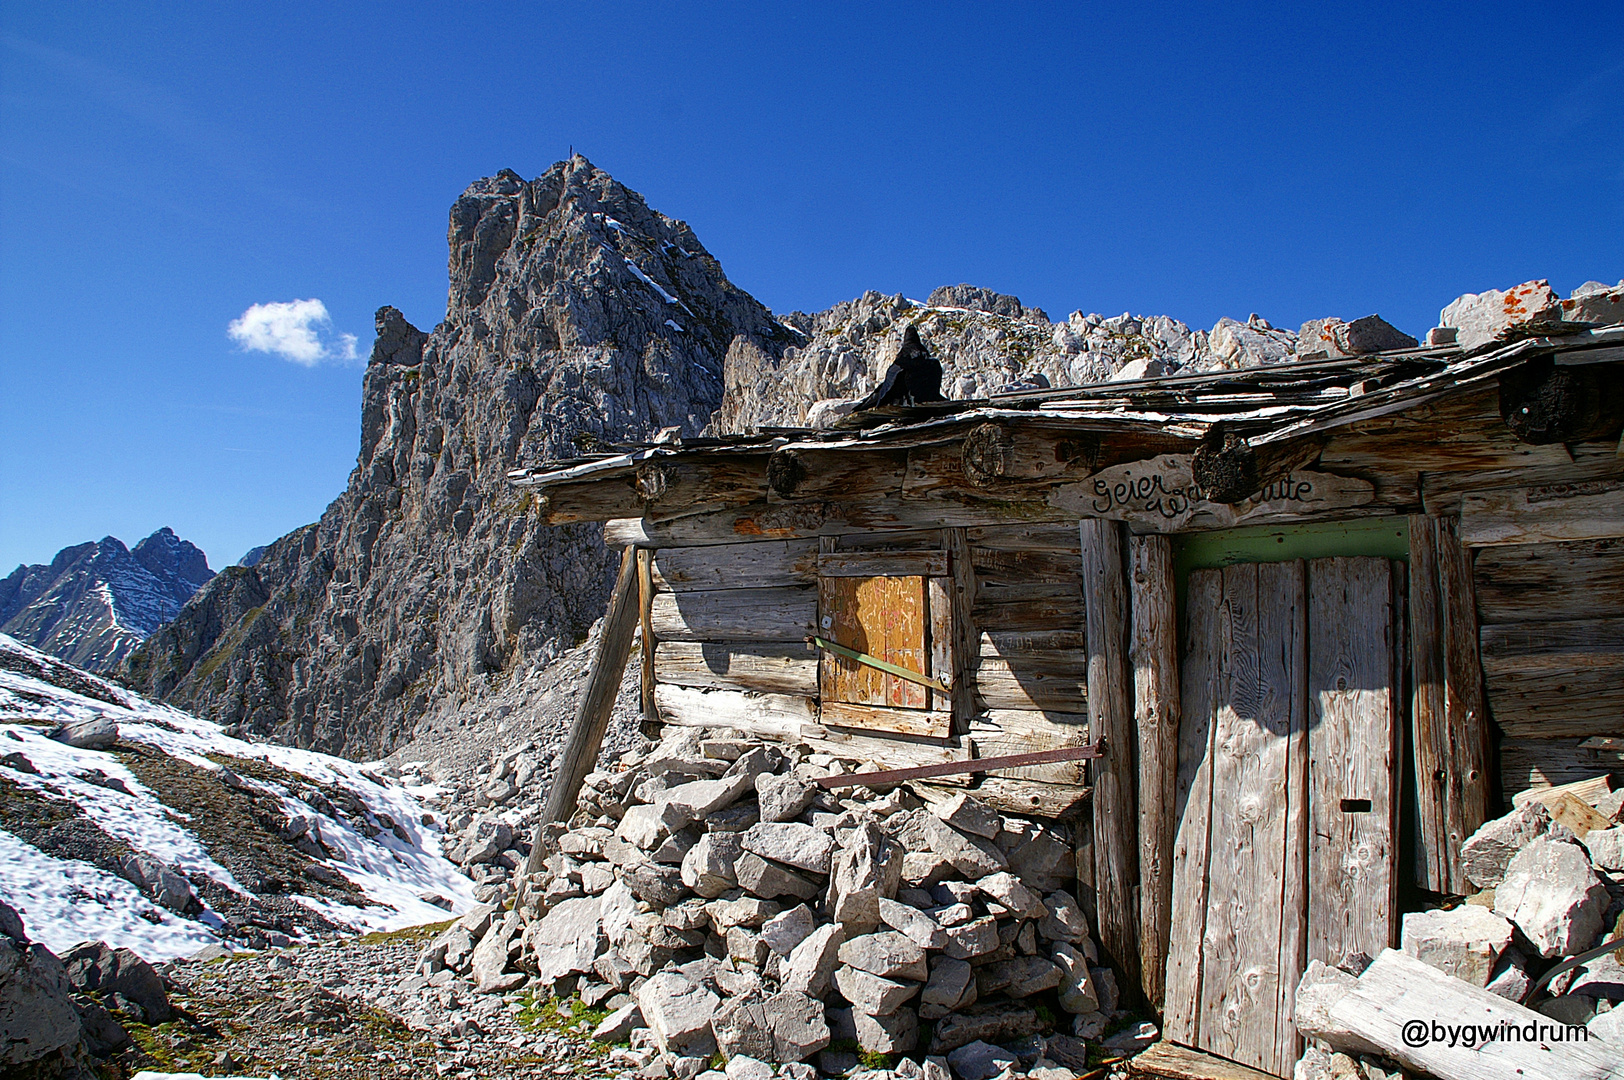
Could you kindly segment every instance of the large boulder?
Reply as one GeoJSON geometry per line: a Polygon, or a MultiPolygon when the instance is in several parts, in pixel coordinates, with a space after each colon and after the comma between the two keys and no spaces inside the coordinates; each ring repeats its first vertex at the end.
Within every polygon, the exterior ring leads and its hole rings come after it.
{"type": "Polygon", "coordinates": [[[562,901],[538,922],[532,924],[526,932],[526,943],[534,954],[538,979],[551,982],[572,974],[590,971],[603,945],[603,897],[582,897],[562,901]]]}
{"type": "Polygon", "coordinates": [[[1508,864],[1503,881],[1496,887],[1494,911],[1513,922],[1544,957],[1574,954],[1590,946],[1602,929],[1604,913],[1608,903],[1608,891],[1592,869],[1586,851],[1576,843],[1538,837],[1521,850],[1508,864]]]}
{"type": "Polygon", "coordinates": [[[715,1052],[717,1045],[711,1025],[720,1004],[719,998],[702,984],[676,971],[666,970],[655,975],[640,986],[636,993],[636,1001],[662,1052],[680,1056],[704,1056],[715,1052]]]}
{"type": "Polygon", "coordinates": [[[128,948],[113,949],[101,942],[78,944],[61,958],[68,978],[77,991],[98,993],[104,1000],[122,998],[124,1003],[137,1007],[144,1022],[156,1024],[168,1021],[173,1015],[162,980],[153,967],[128,948]]]}
{"type": "Polygon", "coordinates": [[[1546,834],[1553,827],[1549,810],[1539,801],[1531,801],[1508,814],[1485,823],[1464,842],[1462,848],[1463,871],[1468,880],[1481,889],[1493,888],[1499,885],[1512,858],[1535,838],[1546,834]]]}
{"type": "Polygon", "coordinates": [[[1512,942],[1513,926],[1508,920],[1483,907],[1473,904],[1465,904],[1450,910],[1437,910],[1405,913],[1402,926],[1402,951],[1446,973],[1476,986],[1486,987],[1496,970],[1500,957],[1512,942]]]}
{"type": "MultiPolygon", "coordinates": [[[[471,954],[470,968],[476,991],[482,993],[498,993],[514,989],[526,980],[523,972],[507,972],[511,944],[522,929],[518,912],[510,912],[499,922],[493,922],[471,954]]],[[[585,966],[575,970],[590,970],[590,957],[585,966]]]]}
{"type": "Polygon", "coordinates": [[[22,1067],[73,1054],[83,1036],[83,1028],[71,994],[71,986],[62,962],[43,945],[0,933],[0,1067],[0,1071],[9,1074],[14,1068],[23,1076],[22,1067]]]}
{"type": "Polygon", "coordinates": [[[202,910],[189,881],[179,872],[146,855],[132,854],[125,857],[120,864],[120,876],[134,884],[161,906],[180,914],[191,914],[202,910]]]}
{"type": "Polygon", "coordinates": [[[50,738],[76,748],[84,749],[107,750],[115,744],[118,736],[118,728],[115,721],[105,716],[97,716],[89,719],[69,722],[58,726],[49,733],[50,738]]]}

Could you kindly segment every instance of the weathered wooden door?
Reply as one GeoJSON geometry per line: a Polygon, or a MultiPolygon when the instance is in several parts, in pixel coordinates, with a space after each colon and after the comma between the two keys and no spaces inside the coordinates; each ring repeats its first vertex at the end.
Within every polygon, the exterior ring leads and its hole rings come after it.
{"type": "Polygon", "coordinates": [[[1168,1038],[1286,1077],[1301,1051],[1292,1016],[1296,983],[1311,957],[1336,962],[1349,950],[1376,954],[1393,941],[1393,773],[1399,697],[1396,691],[1393,571],[1385,558],[1342,558],[1233,566],[1192,572],[1189,578],[1183,663],[1183,708],[1165,1017],[1168,1038]]]}

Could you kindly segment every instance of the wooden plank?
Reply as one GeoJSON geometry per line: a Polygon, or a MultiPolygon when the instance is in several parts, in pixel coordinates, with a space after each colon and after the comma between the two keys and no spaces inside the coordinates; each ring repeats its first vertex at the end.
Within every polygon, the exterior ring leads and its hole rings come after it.
{"type": "Polygon", "coordinates": [[[1232,566],[1222,570],[1227,649],[1213,734],[1212,856],[1208,865],[1207,917],[1201,991],[1199,1048],[1287,1077],[1301,1049],[1292,1018],[1295,986],[1305,965],[1307,886],[1304,862],[1307,842],[1306,619],[1302,562],[1232,566]]]}
{"type": "Polygon", "coordinates": [[[954,656],[954,633],[950,579],[943,577],[928,577],[926,583],[928,670],[935,678],[948,686],[949,694],[931,693],[930,709],[952,712],[952,686],[956,668],[954,656]]]}
{"type": "Polygon", "coordinates": [[[1476,553],[1474,575],[1480,619],[1485,624],[1613,618],[1624,610],[1624,539],[1607,539],[1557,544],[1512,545],[1479,549],[1476,553]]]}
{"type": "Polygon", "coordinates": [[[1560,1037],[1560,1026],[1548,1017],[1458,979],[1401,952],[1389,949],[1380,954],[1360,978],[1357,986],[1329,1007],[1331,1021],[1374,1045],[1407,1068],[1440,1077],[1479,1080],[1624,1080],[1624,1055],[1597,1040],[1568,1041],[1560,1037]],[[1405,1036],[1412,1021],[1443,1024],[1471,1024],[1498,1030],[1504,1025],[1522,1031],[1532,1024],[1535,1038],[1498,1038],[1488,1042],[1441,1039],[1414,1040],[1405,1036]],[[1558,1038],[1539,1034],[1539,1025],[1558,1028],[1558,1038]]]}
{"type": "Polygon", "coordinates": [[[1172,869],[1172,911],[1165,982],[1164,1031],[1166,1038],[1189,1046],[1200,1039],[1200,1001],[1208,902],[1207,869],[1210,856],[1213,791],[1213,737],[1220,692],[1226,619],[1223,612],[1223,572],[1215,568],[1191,571],[1187,585],[1186,643],[1181,668],[1181,707],[1179,766],[1174,808],[1174,839],[1172,869]]]}
{"type": "Polygon", "coordinates": [[[977,552],[984,551],[1033,552],[1069,553],[1080,560],[1079,538],[1074,523],[1039,524],[1035,523],[990,527],[971,527],[966,530],[966,538],[972,549],[977,552]]]}
{"type": "Polygon", "coordinates": [[[1169,537],[1150,535],[1129,539],[1129,574],[1131,633],[1129,658],[1132,665],[1134,722],[1138,732],[1139,902],[1141,986],[1150,1006],[1159,1010],[1164,999],[1167,949],[1171,920],[1172,856],[1175,822],[1173,816],[1177,785],[1180,714],[1176,593],[1172,543],[1169,537]]]}
{"type": "Polygon", "coordinates": [[[968,730],[970,719],[976,711],[976,688],[972,660],[977,654],[977,642],[982,626],[974,609],[978,588],[968,537],[964,529],[950,528],[942,531],[942,544],[949,556],[949,601],[952,630],[952,665],[949,684],[952,689],[952,709],[955,734],[962,734],[968,730]]]}
{"type": "Polygon", "coordinates": [[[1123,566],[1122,529],[1116,523],[1095,518],[1079,522],[1086,614],[1084,627],[1088,640],[1087,704],[1091,733],[1106,743],[1106,756],[1093,772],[1092,810],[1094,825],[1095,878],[1100,946],[1124,978],[1123,992],[1132,998],[1140,985],[1137,928],[1138,906],[1133,894],[1138,879],[1133,714],[1126,652],[1128,627],[1123,566]]]}
{"type": "Polygon", "coordinates": [[[1549,806],[1562,797],[1575,797],[1592,807],[1615,789],[1616,785],[1610,773],[1593,773],[1583,778],[1554,787],[1524,792],[1514,797],[1512,801],[1514,806],[1519,808],[1535,801],[1549,806]]]}
{"type": "Polygon", "coordinates": [[[651,607],[653,594],[652,571],[653,550],[649,549],[636,549],[639,599],[639,620],[641,663],[640,686],[640,712],[645,723],[659,723],[659,718],[654,698],[655,676],[655,657],[656,645],[652,630],[651,607]]]}
{"type": "Polygon", "coordinates": [[[1556,622],[1511,623],[1484,625],[1480,632],[1482,664],[1486,673],[1564,669],[1579,667],[1611,667],[1624,662],[1624,617],[1556,622]]]}
{"type": "Polygon", "coordinates": [[[585,776],[594,768],[629,655],[637,622],[636,550],[624,549],[621,565],[604,620],[598,647],[593,657],[565,746],[538,825],[569,820],[575,812],[577,796],[585,776]]]}
{"type": "Polygon", "coordinates": [[[1310,785],[1308,957],[1334,966],[1355,951],[1373,956],[1396,943],[1397,898],[1396,793],[1395,775],[1401,718],[1394,680],[1394,612],[1389,561],[1367,557],[1312,560],[1308,567],[1310,785]]]}
{"type": "Polygon", "coordinates": [[[1624,362],[1624,346],[1612,346],[1599,348],[1558,352],[1554,356],[1555,365],[1566,366],[1624,362]]]}
{"type": "Polygon", "coordinates": [[[1022,709],[1042,711],[1085,712],[1087,705],[1087,675],[1085,665],[1067,665],[1071,670],[1045,670],[1043,665],[1025,662],[1019,658],[1011,660],[980,658],[975,670],[978,699],[983,709],[1022,709]]]}
{"type": "MultiPolygon", "coordinates": [[[[1058,762],[1100,757],[1100,749],[1095,745],[1086,745],[981,759],[972,759],[886,771],[876,774],[863,774],[866,782],[873,786],[916,780],[926,780],[952,775],[979,774],[992,769],[1006,770],[1058,762]]],[[[858,786],[848,775],[817,778],[816,783],[827,790],[858,786]]]]}
{"type": "Polygon", "coordinates": [[[652,579],[657,589],[664,591],[706,591],[722,589],[781,587],[816,584],[818,543],[815,539],[799,540],[771,540],[748,543],[724,544],[707,547],[662,549],[655,554],[652,579]]]}
{"type": "Polygon", "coordinates": [[[642,463],[633,474],[550,485],[543,489],[546,522],[551,525],[637,516],[656,522],[732,506],[746,506],[763,500],[767,494],[765,455],[676,464],[652,460],[642,463]]]}
{"type": "MultiPolygon", "coordinates": [[[[908,741],[900,738],[881,738],[813,727],[802,730],[799,741],[816,752],[828,753],[843,760],[861,763],[875,770],[890,770],[952,762],[968,761],[972,756],[968,747],[908,741]]],[[[939,777],[935,782],[967,786],[972,779],[968,774],[939,777]]]]}
{"type": "Polygon", "coordinates": [[[657,681],[698,688],[737,689],[811,697],[817,694],[817,656],[814,647],[804,642],[768,643],[738,643],[660,642],[655,651],[655,674],[657,681]]]}
{"type": "Polygon", "coordinates": [[[1624,462],[1617,457],[1614,444],[1608,444],[1604,456],[1582,447],[1568,447],[1570,453],[1576,450],[1585,454],[1583,461],[1576,452],[1575,459],[1560,464],[1514,469],[1461,472],[1422,472],[1420,480],[1424,511],[1432,516],[1459,515],[1463,495],[1472,492],[1523,486],[1539,485],[1624,476],[1624,462]]]}
{"type": "Polygon", "coordinates": [[[1078,551],[1009,551],[985,548],[972,548],[978,579],[985,585],[1015,585],[1041,581],[1068,583],[1080,588],[1081,563],[1078,551]]]}
{"type": "Polygon", "coordinates": [[[1091,793],[1089,788],[1077,785],[1048,783],[1004,777],[1001,773],[983,778],[973,790],[977,798],[998,812],[1059,821],[1071,821],[1084,815],[1091,793]]]}
{"type": "MultiPolygon", "coordinates": [[[[1493,776],[1491,768],[1490,730],[1479,650],[1479,635],[1472,572],[1472,553],[1458,538],[1458,521],[1452,517],[1440,519],[1439,550],[1440,597],[1443,603],[1445,696],[1445,713],[1449,738],[1447,766],[1450,788],[1451,833],[1459,836],[1453,851],[1489,819],[1493,776]]],[[[1464,875],[1450,879],[1453,885],[1464,886],[1464,875]]]]}
{"type": "Polygon", "coordinates": [[[813,633],[817,612],[817,590],[806,587],[785,588],[729,589],[704,592],[656,593],[650,616],[657,641],[755,641],[778,642],[804,639],[813,633]]]}
{"type": "MultiPolygon", "coordinates": [[[[923,577],[821,577],[819,587],[819,633],[837,645],[928,676],[925,631],[926,613],[923,577]]],[[[923,709],[928,705],[929,691],[915,683],[832,651],[820,658],[820,692],[825,703],[835,702],[923,709]]]]}
{"type": "Polygon", "coordinates": [[[656,687],[656,701],[664,722],[683,726],[728,728],[757,736],[794,742],[800,740],[807,729],[815,726],[816,719],[813,700],[805,697],[732,690],[710,690],[660,682],[656,687]]]}
{"type": "Polygon", "coordinates": [[[1413,774],[1416,778],[1418,847],[1416,863],[1416,884],[1427,891],[1450,892],[1451,882],[1463,882],[1458,855],[1459,840],[1451,843],[1448,802],[1446,706],[1443,615],[1439,573],[1440,519],[1419,515],[1410,518],[1409,628],[1413,690],[1411,717],[1412,730],[1413,774]]]}
{"type": "Polygon", "coordinates": [[[1624,734],[1624,664],[1574,666],[1567,670],[1498,671],[1487,680],[1488,707],[1496,725],[1509,738],[1561,738],[1624,734]]]}
{"type": "Polygon", "coordinates": [[[878,499],[848,502],[814,500],[809,502],[760,503],[740,508],[700,513],[663,522],[639,517],[616,518],[604,523],[605,542],[661,548],[730,543],[756,539],[786,539],[857,532],[979,526],[1013,525],[1074,520],[1075,515],[1034,499],[1008,499],[958,503],[947,499],[878,499]]]}
{"type": "Polygon", "coordinates": [[[1020,632],[1016,631],[991,631],[980,633],[978,654],[983,657],[1001,657],[1032,656],[1056,659],[1068,654],[1086,657],[1086,634],[1081,630],[1064,629],[1060,630],[1020,632]]]}
{"type": "Polygon", "coordinates": [[[1084,602],[1080,592],[1073,590],[1058,591],[1056,585],[1028,588],[987,588],[980,591],[973,610],[973,619],[978,629],[988,632],[1038,632],[1060,627],[1076,627],[1084,624],[1084,602]]]}
{"type": "Polygon", "coordinates": [[[1546,788],[1592,777],[1602,770],[1610,770],[1619,783],[1624,783],[1624,763],[1615,759],[1610,762],[1599,762],[1592,753],[1581,748],[1582,740],[1573,738],[1561,739],[1518,738],[1508,737],[1500,742],[1501,789],[1506,799],[1513,800],[1519,793],[1538,788],[1546,788]]]}
{"type": "Polygon", "coordinates": [[[1128,1062],[1129,1077],[1153,1080],[1274,1080],[1274,1075],[1164,1041],[1155,1044],[1128,1062]]]}
{"type": "Polygon", "coordinates": [[[948,738],[951,733],[951,714],[919,708],[901,708],[877,707],[832,700],[825,698],[820,707],[820,723],[827,727],[849,728],[859,732],[881,731],[926,738],[948,738]]]}
{"type": "MultiPolygon", "coordinates": [[[[1037,751],[1085,745],[1089,742],[1087,715],[1079,713],[1042,712],[1012,709],[988,710],[973,721],[969,736],[978,757],[995,757],[1023,751],[1037,751]]],[[[990,775],[1055,784],[1087,785],[1086,770],[1082,761],[1024,767],[1012,770],[996,770],[990,775]]]]}
{"type": "Polygon", "coordinates": [[[947,571],[947,554],[941,551],[900,551],[858,552],[842,551],[818,556],[817,573],[822,577],[924,576],[933,575],[945,575],[947,571]]]}
{"type": "Polygon", "coordinates": [[[1463,543],[1474,546],[1560,542],[1624,537],[1624,477],[1548,484],[1463,494],[1461,503],[1459,535],[1463,543]]]}

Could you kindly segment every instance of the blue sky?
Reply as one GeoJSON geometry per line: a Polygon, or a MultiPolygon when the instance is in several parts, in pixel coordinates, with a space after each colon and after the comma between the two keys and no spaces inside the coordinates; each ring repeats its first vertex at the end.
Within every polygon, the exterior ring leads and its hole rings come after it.
{"type": "Polygon", "coordinates": [[[776,310],[816,310],[871,288],[921,297],[939,284],[968,281],[1015,294],[1059,320],[1072,310],[1172,315],[1198,327],[1257,311],[1279,325],[1374,312],[1419,335],[1455,295],[1547,276],[1559,290],[1624,274],[1624,6],[1543,3],[1418,5],[1018,4],[86,4],[9,0],[0,22],[0,572],[102,534],[133,541],[166,524],[206,549],[215,567],[316,517],[342,488],[358,447],[360,366],[342,359],[345,333],[369,348],[374,309],[392,303],[425,330],[444,316],[446,211],[468,182],[507,167],[531,178],[574,148],[695,230],[734,280],[776,310]],[[328,314],[310,366],[244,348],[227,331],[251,306],[315,299],[328,314]]]}

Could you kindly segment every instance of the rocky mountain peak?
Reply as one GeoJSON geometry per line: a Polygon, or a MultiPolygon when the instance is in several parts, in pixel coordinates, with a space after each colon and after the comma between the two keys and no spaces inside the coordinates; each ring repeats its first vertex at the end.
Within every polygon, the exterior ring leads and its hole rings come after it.
{"type": "Polygon", "coordinates": [[[376,755],[418,730],[465,721],[580,637],[601,613],[611,566],[596,529],[543,527],[532,501],[509,488],[505,473],[519,464],[574,455],[589,447],[646,439],[667,426],[693,436],[704,428],[722,398],[724,359],[733,354],[776,355],[800,337],[732,283],[686,224],[651,209],[641,197],[577,154],[530,181],[507,169],[468,186],[451,208],[448,225],[448,305],[445,321],[425,333],[390,306],[376,313],[377,336],[363,380],[360,452],[348,485],[316,524],[271,543],[252,566],[236,566],[201,591],[181,615],[131,658],[124,675],[132,685],[256,734],[345,754],[376,755]]]}
{"type": "Polygon", "coordinates": [[[0,631],[78,666],[95,671],[110,671],[156,629],[174,617],[196,590],[214,576],[202,551],[166,526],[139,542],[132,551],[115,536],[64,548],[47,564],[20,566],[0,583],[0,631]]]}

